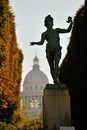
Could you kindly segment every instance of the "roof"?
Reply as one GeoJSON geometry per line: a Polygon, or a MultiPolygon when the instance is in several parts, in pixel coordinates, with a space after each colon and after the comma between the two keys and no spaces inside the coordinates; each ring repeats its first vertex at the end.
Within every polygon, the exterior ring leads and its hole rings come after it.
{"type": "Polygon", "coordinates": [[[25,77],[23,85],[23,90],[26,90],[27,87],[31,87],[32,86],[33,87],[38,86],[42,86],[43,85],[44,86],[49,83],[48,77],[47,77],[45,73],[41,71],[38,63],[39,61],[36,55],[33,61],[34,62],[32,70],[30,72],[29,71],[25,77]]]}

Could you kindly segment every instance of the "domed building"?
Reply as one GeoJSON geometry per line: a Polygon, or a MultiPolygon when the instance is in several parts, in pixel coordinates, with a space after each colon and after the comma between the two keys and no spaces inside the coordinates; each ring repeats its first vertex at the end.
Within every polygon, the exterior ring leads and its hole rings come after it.
{"type": "Polygon", "coordinates": [[[47,77],[45,73],[40,70],[39,64],[39,60],[36,55],[35,58],[33,60],[33,67],[31,71],[29,72],[28,73],[25,77],[23,85],[23,91],[21,92],[22,106],[25,106],[28,112],[29,111],[31,115],[32,116],[36,118],[38,118],[38,117],[42,111],[42,101],[43,91],[46,86],[46,84],[50,83],[49,82],[47,77]]]}

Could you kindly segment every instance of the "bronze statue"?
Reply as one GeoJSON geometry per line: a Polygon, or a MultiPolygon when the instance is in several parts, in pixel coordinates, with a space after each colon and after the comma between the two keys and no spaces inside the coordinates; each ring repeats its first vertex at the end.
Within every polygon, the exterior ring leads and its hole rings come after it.
{"type": "Polygon", "coordinates": [[[44,23],[47,29],[46,31],[42,33],[41,38],[42,39],[38,42],[30,42],[30,45],[36,45],[34,44],[41,45],[43,44],[45,40],[49,43],[46,44],[46,57],[48,61],[50,67],[50,71],[53,79],[54,81],[54,83],[58,83],[59,81],[58,74],[59,76],[59,62],[61,58],[61,51],[62,47],[60,46],[60,42],[59,33],[67,33],[71,31],[72,25],[72,19],[69,15],[68,20],[67,22],[70,23],[69,27],[67,29],[63,29],[59,28],[53,29],[53,17],[52,19],[51,15],[47,15],[49,16],[45,17],[45,19],[44,23]]]}

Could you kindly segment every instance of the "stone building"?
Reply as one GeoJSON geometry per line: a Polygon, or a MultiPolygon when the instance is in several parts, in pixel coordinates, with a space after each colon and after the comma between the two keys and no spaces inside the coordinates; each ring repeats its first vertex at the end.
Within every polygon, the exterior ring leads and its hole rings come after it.
{"type": "Polygon", "coordinates": [[[23,85],[23,91],[21,92],[21,96],[22,108],[24,105],[26,109],[29,113],[30,111],[31,116],[36,118],[40,117],[39,116],[42,112],[42,107],[43,109],[42,105],[42,101],[43,91],[46,86],[46,84],[50,83],[49,82],[47,77],[45,73],[40,70],[39,61],[38,57],[36,55],[35,58],[33,60],[33,66],[31,71],[29,72],[28,73],[25,77],[23,85]]]}

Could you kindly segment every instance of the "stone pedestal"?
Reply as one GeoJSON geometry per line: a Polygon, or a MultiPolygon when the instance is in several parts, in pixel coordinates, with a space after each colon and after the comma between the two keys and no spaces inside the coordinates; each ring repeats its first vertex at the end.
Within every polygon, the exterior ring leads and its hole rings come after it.
{"type": "Polygon", "coordinates": [[[68,90],[66,86],[62,84],[58,83],[60,84],[47,84],[45,90],[44,88],[43,103],[43,120],[44,130],[46,129],[47,130],[58,130],[59,126],[69,126],[71,122],[71,118],[70,105],[70,98],[68,90]]]}

